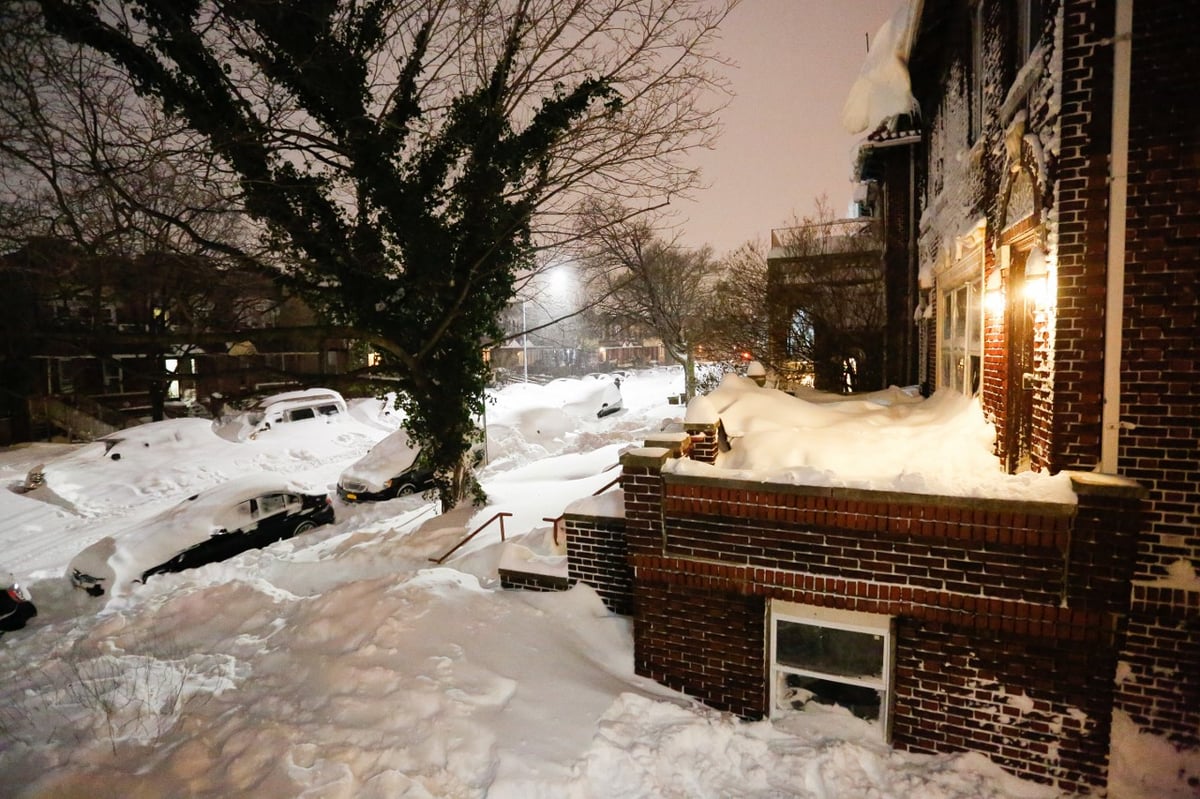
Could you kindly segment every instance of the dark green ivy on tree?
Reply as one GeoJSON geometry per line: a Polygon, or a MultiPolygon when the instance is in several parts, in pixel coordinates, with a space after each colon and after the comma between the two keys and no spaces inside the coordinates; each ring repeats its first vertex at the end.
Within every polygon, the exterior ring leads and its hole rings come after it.
{"type": "Polygon", "coordinates": [[[382,355],[378,371],[395,379],[411,435],[422,444],[435,470],[444,507],[466,497],[473,482],[464,463],[488,379],[485,345],[504,336],[497,322],[521,272],[535,266],[537,250],[566,230],[577,198],[600,191],[649,206],[694,185],[696,174],[682,167],[680,156],[711,141],[716,104],[699,95],[721,87],[708,71],[710,41],[735,0],[607,0],[563,3],[553,0],[37,0],[50,31],[103,52],[128,73],[137,90],[201,133],[240,186],[244,207],[292,264],[283,277],[337,324],[355,329],[382,355]]]}

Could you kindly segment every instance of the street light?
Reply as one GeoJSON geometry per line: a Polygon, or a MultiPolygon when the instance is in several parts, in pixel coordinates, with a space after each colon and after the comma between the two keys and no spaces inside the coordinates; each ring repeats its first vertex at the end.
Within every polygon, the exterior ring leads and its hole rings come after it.
{"type": "Polygon", "coordinates": [[[528,384],[528,335],[526,319],[526,306],[527,302],[522,300],[522,321],[523,343],[523,355],[524,377],[524,382],[528,384]]]}

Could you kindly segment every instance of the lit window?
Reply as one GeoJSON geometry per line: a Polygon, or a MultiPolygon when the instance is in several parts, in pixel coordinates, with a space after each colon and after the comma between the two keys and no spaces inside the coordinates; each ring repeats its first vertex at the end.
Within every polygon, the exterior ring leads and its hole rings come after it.
{"type": "Polygon", "coordinates": [[[942,292],[939,296],[939,329],[941,333],[938,347],[939,370],[937,387],[950,389],[973,397],[980,391],[982,364],[982,312],[981,297],[982,281],[976,280],[942,292]]]}

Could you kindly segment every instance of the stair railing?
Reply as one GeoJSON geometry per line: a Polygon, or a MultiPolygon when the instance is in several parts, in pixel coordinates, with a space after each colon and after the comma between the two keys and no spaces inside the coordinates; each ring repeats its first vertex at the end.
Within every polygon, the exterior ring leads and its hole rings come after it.
{"type": "MultiPolygon", "coordinates": [[[[556,547],[559,543],[559,533],[560,525],[565,517],[565,513],[556,517],[544,517],[542,521],[551,522],[553,525],[553,542],[556,547]]],[[[590,496],[598,496],[621,482],[621,475],[618,476],[599,489],[593,492],[590,496]]],[[[620,464],[616,464],[609,467],[602,471],[608,471],[620,464]]]]}
{"type": "Polygon", "coordinates": [[[501,511],[496,513],[439,558],[429,558],[430,561],[439,564],[443,563],[448,557],[472,539],[499,518],[500,536],[502,543],[505,539],[505,535],[504,518],[514,515],[510,512],[501,511]]]}

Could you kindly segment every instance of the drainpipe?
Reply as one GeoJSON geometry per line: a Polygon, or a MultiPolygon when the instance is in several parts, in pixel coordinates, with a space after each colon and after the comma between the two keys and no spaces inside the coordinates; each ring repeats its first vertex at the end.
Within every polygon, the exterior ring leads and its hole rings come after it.
{"type": "Polygon", "coordinates": [[[1130,99],[1133,0],[1117,0],[1114,35],[1112,40],[1114,51],[1112,123],[1112,148],[1110,168],[1103,381],[1103,392],[1100,473],[1117,474],[1120,425],[1120,375],[1122,340],[1125,263],[1130,99]]]}

